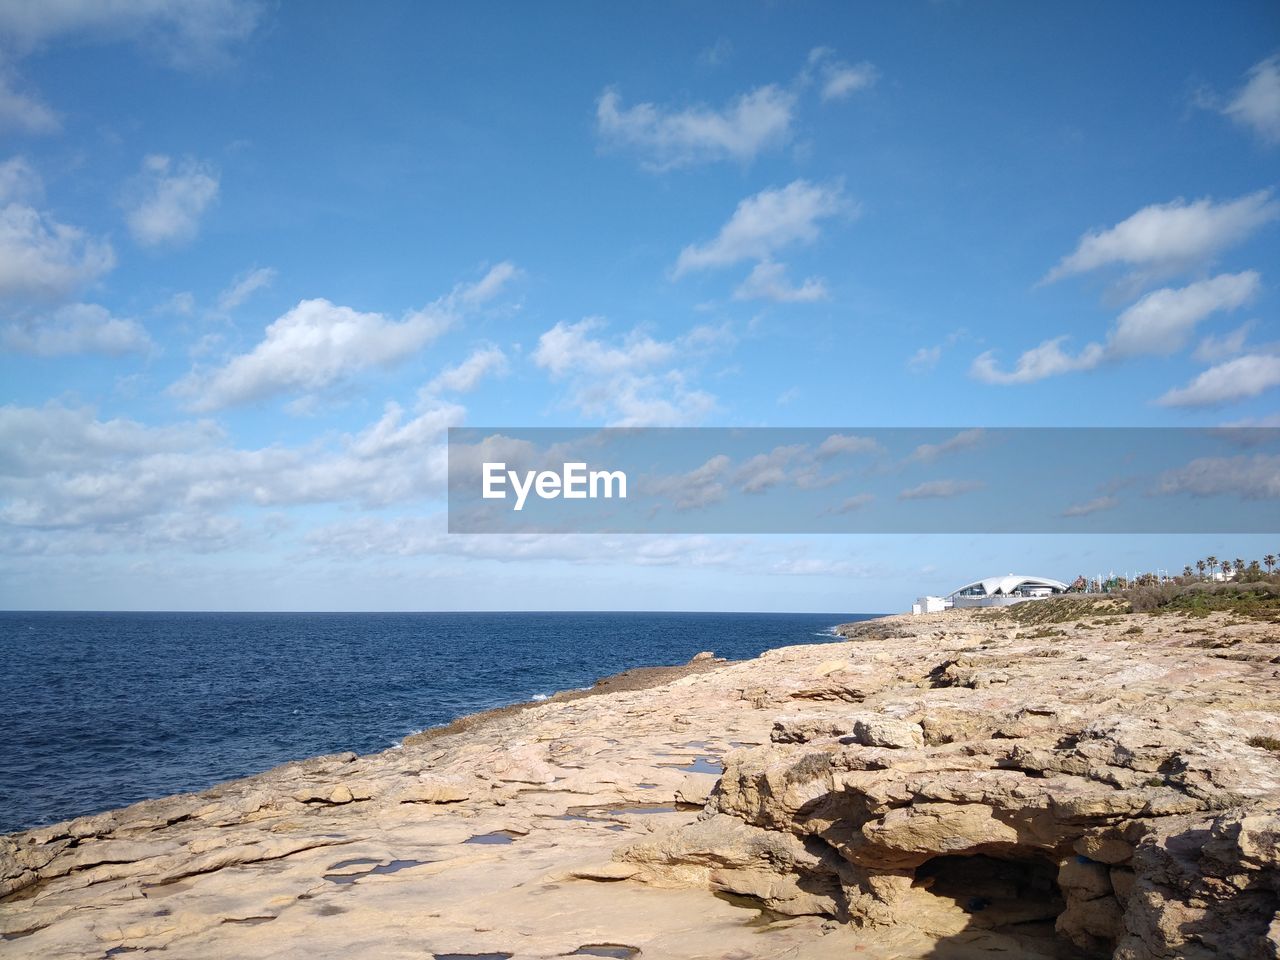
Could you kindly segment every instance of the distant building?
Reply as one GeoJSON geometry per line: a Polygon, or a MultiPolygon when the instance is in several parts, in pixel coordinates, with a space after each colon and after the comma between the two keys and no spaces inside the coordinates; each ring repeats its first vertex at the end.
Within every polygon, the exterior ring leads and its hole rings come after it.
{"type": "Polygon", "coordinates": [[[990,577],[967,584],[954,591],[947,599],[950,606],[959,607],[981,607],[1004,606],[1065,593],[1070,589],[1066,583],[1053,579],[1009,574],[1004,576],[990,577]]]}
{"type": "Polygon", "coordinates": [[[918,615],[931,613],[942,612],[950,606],[946,598],[939,596],[922,596],[917,599],[912,608],[912,613],[918,615]]]}

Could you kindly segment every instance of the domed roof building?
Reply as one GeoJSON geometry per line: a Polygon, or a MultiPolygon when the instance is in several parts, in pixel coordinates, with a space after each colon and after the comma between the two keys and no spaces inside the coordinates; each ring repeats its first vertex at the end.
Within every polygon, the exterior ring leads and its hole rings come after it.
{"type": "Polygon", "coordinates": [[[1003,606],[1064,593],[1068,591],[1068,584],[1055,579],[1009,574],[1004,576],[989,577],[964,585],[953,592],[948,598],[953,607],[974,607],[1003,606]]]}

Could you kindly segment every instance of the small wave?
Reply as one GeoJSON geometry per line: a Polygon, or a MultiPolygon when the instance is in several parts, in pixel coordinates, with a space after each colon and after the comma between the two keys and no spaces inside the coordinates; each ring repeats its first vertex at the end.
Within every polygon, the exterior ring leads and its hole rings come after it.
{"type": "Polygon", "coordinates": [[[544,694],[539,693],[532,696],[531,699],[534,702],[538,702],[545,701],[550,699],[550,695],[544,694]]]}

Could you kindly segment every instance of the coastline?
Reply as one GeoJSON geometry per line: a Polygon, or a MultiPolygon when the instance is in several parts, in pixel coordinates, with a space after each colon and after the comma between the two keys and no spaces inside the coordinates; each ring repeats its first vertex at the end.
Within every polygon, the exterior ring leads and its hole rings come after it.
{"type": "Polygon", "coordinates": [[[1260,918],[1273,895],[1280,759],[1248,741],[1275,728],[1280,697],[1274,623],[1224,613],[1191,620],[1098,610],[1040,623],[962,613],[887,618],[842,629],[846,642],[787,646],[750,660],[627,672],[584,690],[474,715],[379,754],[314,757],[205,791],[165,798],[0,839],[0,930],[8,956],[100,957],[104,951],[169,949],[182,955],[289,956],[440,956],[486,953],[541,959],[602,945],[647,957],[785,956],[794,958],[972,956],[997,948],[1029,957],[1177,955],[1178,928],[1237,950],[1243,937],[1266,937],[1260,918]],[[1239,897],[1202,886],[1217,867],[1181,839],[1207,831],[1209,850],[1249,885],[1239,897]]]}

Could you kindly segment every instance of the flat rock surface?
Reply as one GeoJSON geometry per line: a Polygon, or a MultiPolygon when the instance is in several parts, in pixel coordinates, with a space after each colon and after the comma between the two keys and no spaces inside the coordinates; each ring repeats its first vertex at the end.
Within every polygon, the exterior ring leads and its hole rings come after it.
{"type": "Polygon", "coordinates": [[[196,794],[171,797],[0,838],[0,954],[7,958],[98,958],[136,953],[195,958],[506,956],[540,958],[575,955],[695,958],[976,957],[980,956],[1261,957],[1277,943],[1280,756],[1258,738],[1280,735],[1280,626],[1264,619],[1128,614],[1084,607],[1048,625],[963,610],[850,626],[845,642],[781,648],[742,664],[709,661],[586,697],[563,698],[473,718],[377,755],[316,757],[196,794]]]}

